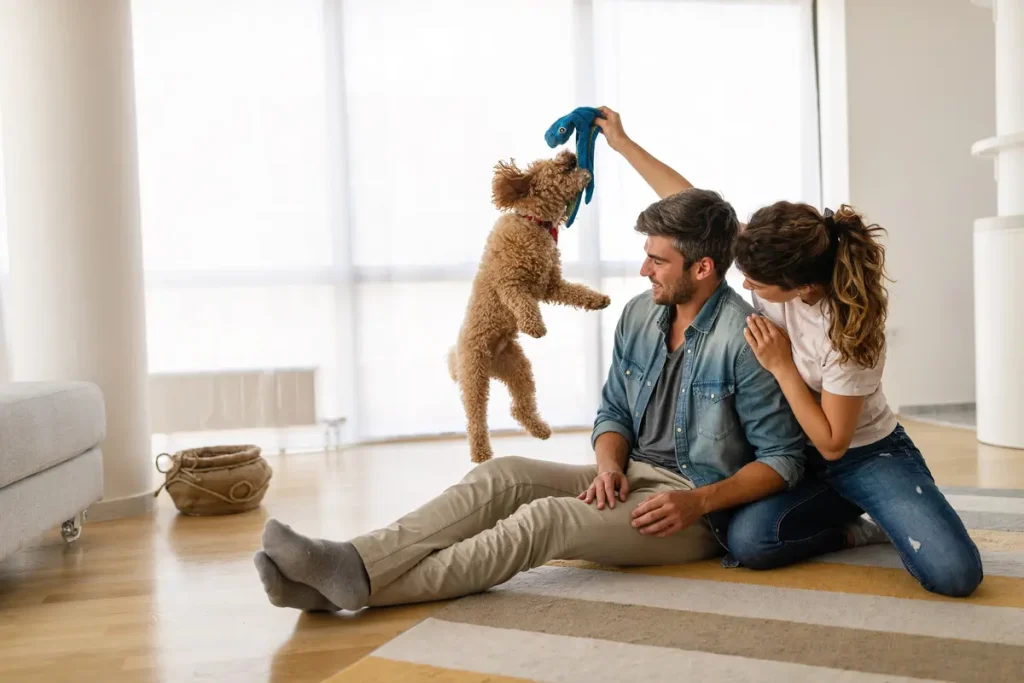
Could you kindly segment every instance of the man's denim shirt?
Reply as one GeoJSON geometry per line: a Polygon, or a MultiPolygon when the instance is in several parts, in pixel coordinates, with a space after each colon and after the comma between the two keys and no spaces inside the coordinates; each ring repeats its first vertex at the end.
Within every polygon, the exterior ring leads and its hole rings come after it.
{"type": "MultiPolygon", "coordinates": [[[[805,437],[774,377],[760,365],[743,334],[751,307],[724,280],[685,332],[685,357],[674,424],[676,460],[679,472],[698,487],[711,484],[733,475],[746,464],[756,460],[776,470],[791,489],[802,477],[805,460],[805,437]]],[[[650,290],[627,302],[616,328],[612,361],[592,433],[592,444],[604,432],[615,431],[627,439],[631,450],[635,447],[641,420],[668,355],[667,343],[671,322],[671,307],[653,303],[650,290]]],[[[732,514],[710,514],[709,520],[724,547],[724,528],[732,514]]]]}

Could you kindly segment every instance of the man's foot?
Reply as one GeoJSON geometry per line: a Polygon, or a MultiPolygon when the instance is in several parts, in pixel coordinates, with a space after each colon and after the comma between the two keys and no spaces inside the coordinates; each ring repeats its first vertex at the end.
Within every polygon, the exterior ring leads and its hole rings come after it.
{"type": "Polygon", "coordinates": [[[315,590],[309,586],[291,581],[284,576],[270,558],[265,551],[259,551],[254,557],[254,563],[270,603],[276,607],[293,608],[308,612],[337,612],[341,609],[315,590]]]}
{"type": "Polygon", "coordinates": [[[857,547],[875,544],[882,544],[890,542],[884,531],[874,521],[861,517],[846,526],[846,533],[847,547],[857,547]]]}
{"type": "Polygon", "coordinates": [[[335,605],[348,610],[358,610],[366,606],[370,591],[369,579],[361,558],[352,544],[310,539],[299,534],[275,519],[270,519],[265,526],[262,537],[264,548],[268,556],[287,579],[310,587],[335,605]]]}

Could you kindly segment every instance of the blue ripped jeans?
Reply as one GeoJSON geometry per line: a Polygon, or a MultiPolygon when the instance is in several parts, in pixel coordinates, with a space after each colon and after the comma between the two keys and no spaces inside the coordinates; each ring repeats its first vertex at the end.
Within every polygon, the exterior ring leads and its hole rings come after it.
{"type": "Polygon", "coordinates": [[[982,581],[983,571],[979,551],[965,529],[965,525],[936,486],[921,454],[900,425],[888,437],[868,446],[851,449],[837,461],[827,462],[815,450],[809,455],[807,476],[793,489],[750,504],[738,510],[732,519],[728,534],[729,553],[742,565],[754,569],[770,569],[846,548],[844,526],[866,512],[885,532],[896,548],[908,572],[928,591],[955,597],[969,596],[982,581]]]}

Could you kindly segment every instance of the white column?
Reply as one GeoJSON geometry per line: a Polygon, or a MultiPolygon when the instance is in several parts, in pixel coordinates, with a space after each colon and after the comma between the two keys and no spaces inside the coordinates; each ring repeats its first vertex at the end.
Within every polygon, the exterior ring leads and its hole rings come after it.
{"type": "Polygon", "coordinates": [[[2,123],[2,108],[0,108],[0,383],[10,382],[10,372],[8,346],[8,340],[5,321],[5,311],[6,287],[5,277],[8,261],[6,251],[7,240],[5,195],[4,190],[4,173],[2,123]]]}
{"type": "Polygon", "coordinates": [[[4,303],[4,291],[2,286],[0,286],[0,383],[4,383],[10,381],[10,371],[7,347],[7,337],[4,313],[5,304],[4,303]]]}
{"type": "Polygon", "coordinates": [[[11,308],[8,319],[14,380],[80,379],[97,383],[105,396],[108,421],[104,452],[104,501],[90,511],[90,519],[136,514],[152,506],[152,467],[147,396],[147,360],[136,141],[130,0],[83,2],[60,0],[0,0],[0,109],[2,113],[10,266],[11,308]]]}
{"type": "Polygon", "coordinates": [[[992,7],[995,25],[996,87],[996,136],[976,143],[972,149],[974,155],[994,158],[997,183],[998,215],[977,219],[974,240],[977,431],[979,441],[994,445],[1024,449],[1024,314],[1021,303],[1024,299],[1024,0],[975,0],[975,4],[992,7]]]}

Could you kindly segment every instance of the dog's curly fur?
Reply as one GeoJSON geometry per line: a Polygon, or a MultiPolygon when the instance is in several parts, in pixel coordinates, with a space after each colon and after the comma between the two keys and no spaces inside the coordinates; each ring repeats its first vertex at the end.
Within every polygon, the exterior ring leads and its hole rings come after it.
{"type": "Polygon", "coordinates": [[[558,303],[586,310],[599,310],[609,306],[610,298],[580,284],[566,282],[562,276],[559,250],[551,234],[543,227],[523,217],[528,216],[560,226],[564,221],[568,203],[589,183],[590,173],[578,168],[575,154],[563,150],[553,159],[536,160],[523,171],[512,162],[498,162],[492,181],[492,202],[504,213],[496,222],[486,242],[456,346],[449,353],[448,363],[452,379],[460,384],[472,461],[480,464],[492,457],[487,419],[490,377],[504,382],[512,398],[511,415],[533,436],[544,440],[552,434],[550,428],[538,414],[535,395],[536,391],[531,365],[517,339],[519,330],[537,339],[547,334],[538,303],[558,303]]]}

